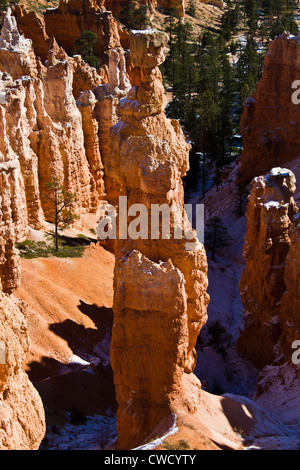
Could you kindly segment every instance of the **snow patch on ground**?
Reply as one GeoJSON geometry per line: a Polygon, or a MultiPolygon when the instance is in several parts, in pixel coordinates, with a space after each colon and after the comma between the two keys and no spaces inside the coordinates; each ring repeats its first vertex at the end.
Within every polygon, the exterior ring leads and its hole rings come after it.
{"type": "Polygon", "coordinates": [[[114,442],[117,437],[116,419],[117,418],[97,415],[86,417],[86,423],[77,425],[70,422],[59,428],[53,426],[48,429],[44,440],[41,446],[40,450],[105,450],[114,442]]]}
{"type": "Polygon", "coordinates": [[[163,443],[164,440],[170,436],[178,432],[178,428],[176,425],[177,420],[177,416],[174,414],[173,416],[174,420],[173,424],[167,433],[163,436],[147,444],[141,446],[134,449],[132,450],[150,450],[154,449],[163,443]]]}

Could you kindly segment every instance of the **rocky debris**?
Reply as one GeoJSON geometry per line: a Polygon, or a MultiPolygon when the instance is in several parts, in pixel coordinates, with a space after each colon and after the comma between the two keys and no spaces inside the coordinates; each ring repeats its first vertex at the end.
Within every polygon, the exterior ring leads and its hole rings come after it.
{"type": "Polygon", "coordinates": [[[270,42],[269,50],[265,56],[262,77],[258,83],[257,88],[253,96],[245,101],[243,114],[241,120],[241,131],[244,145],[240,163],[238,182],[242,184],[250,182],[254,177],[264,174],[269,171],[275,166],[280,166],[293,159],[299,155],[299,137],[300,133],[299,124],[300,106],[292,101],[292,96],[295,91],[292,87],[294,81],[299,80],[300,72],[300,38],[284,33],[270,42]]]}
{"type": "Polygon", "coordinates": [[[298,209],[293,198],[296,187],[295,175],[290,170],[279,168],[275,168],[264,177],[260,176],[254,179],[252,183],[252,189],[246,213],[248,226],[244,247],[244,256],[246,260],[246,266],[240,282],[240,291],[245,310],[245,328],[242,332],[237,344],[238,351],[247,357],[260,368],[275,361],[286,348],[288,355],[284,356],[287,361],[291,355],[291,345],[289,341],[297,335],[299,328],[299,323],[296,319],[291,303],[297,306],[298,284],[298,276],[295,269],[295,250],[298,244],[298,209]]]}
{"type": "MultiPolygon", "coordinates": [[[[206,310],[208,302],[207,287],[207,265],[205,251],[193,232],[194,249],[187,251],[185,238],[174,240],[175,218],[171,218],[171,239],[151,240],[150,228],[145,239],[136,238],[116,239],[114,247],[116,262],[114,281],[114,322],[111,347],[111,357],[118,404],[118,448],[125,449],[142,443],[164,417],[172,413],[172,403],[177,395],[181,393],[184,374],[193,372],[195,364],[195,353],[194,348],[198,334],[206,319],[206,310]]],[[[182,214],[183,196],[182,177],[188,169],[189,146],[185,141],[181,128],[177,121],[167,119],[164,112],[165,101],[159,66],[164,59],[164,48],[167,42],[167,36],[159,31],[147,30],[130,32],[131,59],[139,84],[131,88],[127,94],[110,93],[106,101],[112,103],[114,98],[119,100],[119,106],[114,108],[116,122],[107,134],[106,151],[109,158],[103,158],[106,178],[111,183],[106,185],[107,200],[118,209],[120,195],[127,196],[128,207],[140,202],[150,211],[152,204],[178,204],[182,214]]],[[[112,90],[108,87],[98,87],[96,95],[112,90]]],[[[159,228],[161,234],[161,222],[159,228]]]]}

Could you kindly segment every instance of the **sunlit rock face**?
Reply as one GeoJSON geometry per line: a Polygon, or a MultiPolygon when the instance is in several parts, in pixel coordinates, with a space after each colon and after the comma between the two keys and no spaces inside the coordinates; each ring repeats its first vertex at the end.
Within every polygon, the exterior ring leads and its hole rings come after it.
{"type": "MultiPolygon", "coordinates": [[[[0,450],[34,450],[38,448],[44,436],[45,430],[45,419],[43,405],[41,399],[29,380],[27,375],[23,369],[25,354],[29,348],[29,342],[26,319],[19,305],[9,297],[20,285],[20,267],[19,260],[14,244],[17,235],[22,233],[25,229],[21,222],[25,220],[25,216],[22,212],[25,206],[22,177],[18,160],[13,153],[9,153],[4,161],[3,154],[7,141],[1,138],[0,183],[0,450]],[[19,223],[15,224],[16,218],[19,223]]],[[[5,75],[5,83],[11,81],[5,75]]],[[[0,120],[3,126],[3,119],[0,120]]]]}
{"type": "MultiPolygon", "coordinates": [[[[116,265],[114,279],[114,322],[111,347],[111,357],[118,404],[118,445],[119,449],[130,448],[143,442],[163,418],[172,413],[172,403],[182,393],[184,375],[192,372],[195,366],[196,356],[194,349],[199,332],[206,320],[206,311],[209,298],[207,292],[207,264],[205,250],[193,233],[193,249],[187,251],[185,238],[177,239],[151,239],[150,224],[146,230],[149,237],[145,239],[128,238],[115,240],[116,265]]],[[[104,165],[106,177],[112,184],[106,185],[107,199],[118,210],[119,196],[127,196],[128,207],[138,203],[143,204],[150,215],[152,204],[176,204],[183,209],[183,194],[182,179],[188,168],[189,145],[185,141],[181,128],[177,121],[167,119],[164,111],[165,101],[159,66],[164,59],[164,48],[167,42],[166,34],[152,30],[135,31],[130,34],[131,61],[139,84],[131,88],[125,96],[119,96],[118,119],[110,130],[109,147],[110,162],[104,165]]],[[[170,233],[174,233],[175,221],[171,216],[170,233]]],[[[129,231],[131,221],[127,221],[129,231]]]]}
{"type": "Polygon", "coordinates": [[[290,304],[297,305],[299,297],[297,276],[295,269],[297,262],[295,255],[299,234],[297,218],[298,209],[293,198],[296,187],[296,180],[294,175],[289,169],[275,168],[264,177],[258,177],[253,180],[247,211],[248,228],[245,240],[244,251],[246,266],[241,279],[240,286],[241,295],[245,310],[245,327],[238,341],[237,346],[239,352],[245,355],[260,368],[275,361],[279,358],[287,360],[290,356],[291,346],[289,338],[297,336],[299,329],[299,323],[290,304]]]}
{"type": "Polygon", "coordinates": [[[299,124],[300,106],[298,102],[299,94],[292,84],[300,78],[300,39],[285,33],[270,42],[269,49],[265,56],[262,76],[252,97],[246,100],[240,124],[244,147],[240,161],[238,180],[241,184],[250,182],[254,177],[264,174],[269,171],[275,166],[280,166],[299,156],[300,130],[299,124]]]}
{"type": "Polygon", "coordinates": [[[46,196],[46,184],[55,177],[63,184],[66,190],[76,194],[76,212],[79,217],[82,213],[95,211],[104,192],[102,165],[99,149],[98,132],[98,125],[92,114],[96,100],[82,98],[76,103],[73,92],[75,86],[79,95],[86,90],[80,84],[84,76],[88,85],[97,85],[99,82],[80,58],[69,59],[66,53],[52,40],[46,67],[36,58],[30,41],[19,34],[14,18],[8,9],[0,39],[1,101],[0,105],[1,119],[0,133],[1,137],[1,160],[3,166],[13,166],[10,188],[12,198],[16,201],[12,215],[17,239],[24,237],[28,226],[37,229],[42,228],[49,209],[46,196]],[[15,60],[10,60],[12,53],[15,60]]]}
{"type": "Polygon", "coordinates": [[[29,348],[29,343],[26,320],[19,306],[8,296],[1,292],[0,295],[0,450],[37,450],[45,434],[45,416],[42,401],[38,393],[33,386],[23,368],[24,357],[29,348]]]}

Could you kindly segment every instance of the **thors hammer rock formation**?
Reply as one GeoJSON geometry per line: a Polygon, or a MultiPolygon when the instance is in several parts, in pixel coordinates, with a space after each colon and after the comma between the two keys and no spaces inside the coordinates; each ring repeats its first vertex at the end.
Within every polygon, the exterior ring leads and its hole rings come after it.
{"type": "Polygon", "coordinates": [[[299,244],[299,232],[297,223],[293,221],[298,210],[293,198],[296,181],[292,171],[275,167],[271,172],[264,177],[258,177],[253,180],[253,187],[249,200],[247,211],[248,228],[244,248],[244,256],[246,260],[246,267],[241,278],[240,287],[242,299],[245,309],[245,328],[238,341],[237,348],[260,368],[273,362],[276,358],[275,346],[281,343],[281,350],[287,348],[290,356],[291,346],[288,339],[296,335],[299,330],[299,322],[293,308],[290,309],[291,301],[294,306],[299,305],[299,298],[298,275],[295,269],[298,257],[294,257],[296,248],[299,244]]]}
{"type": "MultiPolygon", "coordinates": [[[[175,219],[171,217],[171,238],[161,239],[162,223],[159,224],[160,239],[151,240],[150,225],[146,228],[148,237],[117,239],[115,245],[116,262],[114,281],[114,322],[112,334],[111,356],[118,406],[117,422],[118,428],[118,447],[122,449],[131,448],[143,442],[163,419],[172,415],[175,401],[183,392],[185,375],[192,373],[195,365],[195,343],[200,330],[206,320],[206,311],[209,298],[207,292],[207,264],[205,251],[193,232],[193,249],[188,252],[185,238],[174,239],[175,219]]],[[[169,121],[164,114],[164,91],[158,66],[164,59],[163,50],[168,38],[164,33],[150,30],[131,32],[130,39],[132,64],[140,78],[140,84],[132,88],[126,97],[121,98],[119,109],[120,120],[111,128],[111,163],[105,170],[107,174],[117,185],[119,193],[107,191],[108,200],[120,211],[118,195],[127,196],[128,208],[137,203],[143,204],[147,211],[146,219],[149,223],[152,204],[178,204],[181,213],[183,206],[183,189],[181,180],[188,168],[188,148],[178,121],[169,121]]]]}
{"type": "Polygon", "coordinates": [[[300,132],[300,104],[293,103],[292,96],[295,91],[292,86],[295,81],[299,80],[300,74],[300,36],[295,37],[285,33],[271,41],[265,58],[262,77],[253,96],[246,101],[241,121],[241,131],[244,145],[238,179],[238,183],[248,183],[255,177],[265,173],[275,166],[279,166],[299,156],[300,132]]]}

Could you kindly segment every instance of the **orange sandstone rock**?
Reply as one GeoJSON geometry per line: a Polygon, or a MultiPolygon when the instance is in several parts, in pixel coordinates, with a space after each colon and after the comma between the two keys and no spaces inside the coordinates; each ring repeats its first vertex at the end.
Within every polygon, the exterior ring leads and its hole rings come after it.
{"type": "MultiPolygon", "coordinates": [[[[137,238],[117,239],[115,243],[116,264],[114,280],[115,291],[114,300],[114,323],[111,347],[111,357],[118,404],[118,447],[122,449],[138,445],[146,439],[163,418],[172,414],[172,403],[182,391],[183,373],[191,373],[195,366],[195,343],[200,330],[206,320],[206,310],[209,298],[207,292],[207,262],[204,248],[193,233],[193,250],[186,250],[186,238],[174,239],[173,230],[177,223],[172,216],[170,224],[172,236],[168,239],[151,239],[150,224],[148,226],[146,239],[137,238]]],[[[177,204],[181,213],[183,208],[183,190],[181,177],[187,172],[189,146],[185,141],[182,131],[177,121],[171,121],[166,118],[164,111],[165,102],[158,65],[164,60],[164,50],[167,40],[165,33],[151,31],[134,31],[130,35],[132,65],[140,69],[141,85],[132,87],[127,96],[121,97],[118,109],[119,120],[110,130],[109,151],[110,159],[108,164],[104,163],[106,178],[110,178],[111,185],[106,185],[107,200],[116,205],[117,211],[120,194],[127,197],[129,207],[137,203],[143,204],[149,211],[149,223],[152,204],[177,204]]]]}
{"type": "Polygon", "coordinates": [[[74,46],[76,41],[84,31],[90,30],[97,34],[98,40],[94,48],[95,54],[101,59],[102,63],[107,63],[107,57],[106,52],[116,47],[120,47],[120,40],[117,22],[110,11],[105,11],[102,1],[94,0],[61,0],[58,8],[45,11],[44,17],[47,35],[55,37],[59,45],[64,48],[69,55],[74,55],[74,46]]]}
{"type": "Polygon", "coordinates": [[[276,357],[274,346],[285,337],[286,321],[295,321],[292,311],[288,314],[287,309],[292,294],[294,304],[297,305],[297,280],[291,281],[293,268],[290,260],[297,245],[296,242],[291,242],[290,232],[295,216],[298,210],[293,198],[295,191],[295,177],[290,170],[275,168],[265,177],[258,177],[253,180],[253,187],[249,200],[247,211],[248,228],[245,240],[244,255],[247,263],[240,282],[240,288],[242,299],[245,309],[245,327],[237,343],[237,347],[240,353],[244,354],[260,368],[274,361],[276,357]],[[283,307],[285,314],[281,313],[283,307]]]}
{"type": "MultiPolygon", "coordinates": [[[[2,32],[2,45],[1,54],[3,61],[0,67],[3,71],[0,85],[2,96],[0,110],[2,118],[0,127],[2,160],[8,166],[13,159],[18,176],[12,187],[16,188],[18,202],[12,216],[15,226],[17,239],[24,237],[28,225],[36,229],[42,228],[49,208],[45,192],[47,182],[55,176],[63,183],[66,190],[76,193],[76,215],[96,210],[104,192],[101,158],[99,152],[97,123],[92,115],[94,103],[90,102],[90,109],[80,113],[73,94],[74,83],[80,93],[79,80],[73,78],[79,70],[82,77],[84,65],[80,59],[69,59],[66,53],[53,40],[46,67],[39,62],[32,62],[33,72],[28,76],[25,71],[17,67],[12,79],[6,72],[7,63],[5,57],[9,59],[12,49],[20,64],[24,53],[20,45],[25,44],[28,57],[35,57],[30,41],[19,34],[14,20],[9,11],[2,32]]],[[[93,83],[93,75],[89,74],[91,68],[87,66],[85,75],[91,77],[87,84],[93,83]]],[[[8,65],[9,70],[13,65],[8,65]]]]}
{"type": "Polygon", "coordinates": [[[300,78],[300,37],[290,36],[287,32],[270,42],[269,50],[265,56],[262,78],[258,83],[256,91],[250,99],[246,100],[241,121],[241,130],[244,146],[240,162],[240,166],[238,179],[239,183],[248,183],[255,177],[264,174],[275,166],[280,166],[299,155],[299,127],[300,105],[293,102],[292,97],[294,90],[291,85],[300,78]]]}
{"type": "Polygon", "coordinates": [[[22,367],[26,352],[28,351],[29,343],[26,320],[20,309],[11,299],[8,295],[0,293],[0,332],[1,352],[6,351],[1,356],[5,356],[5,363],[0,363],[0,450],[37,450],[45,434],[45,418],[43,406],[40,396],[31,383],[22,367]]]}

